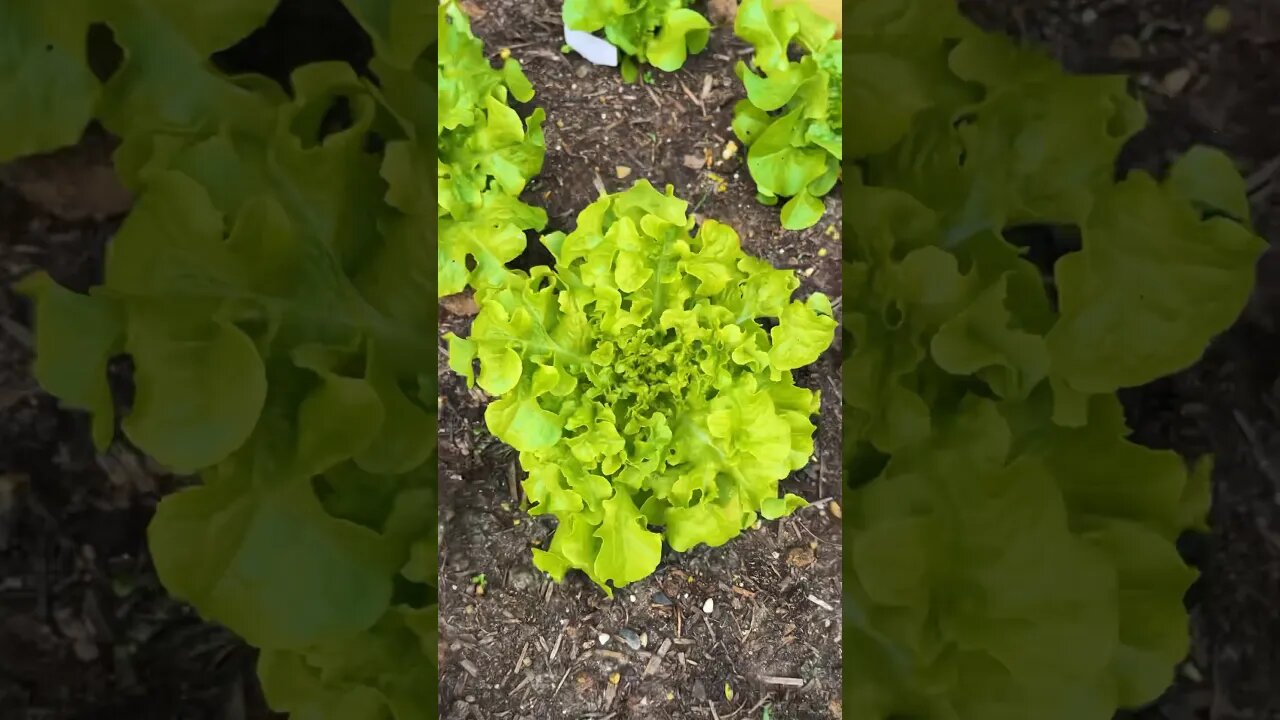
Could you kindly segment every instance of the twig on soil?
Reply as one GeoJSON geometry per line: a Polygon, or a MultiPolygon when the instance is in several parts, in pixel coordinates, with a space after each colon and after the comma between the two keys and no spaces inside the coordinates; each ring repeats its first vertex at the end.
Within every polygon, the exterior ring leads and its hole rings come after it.
{"type": "Polygon", "coordinates": [[[491,59],[502,54],[503,50],[510,51],[539,44],[540,41],[528,41],[504,46],[488,53],[489,58],[491,59]]]}
{"type": "Polygon", "coordinates": [[[712,74],[706,74],[704,77],[702,87],[701,85],[700,99],[704,101],[707,99],[712,88],[714,80],[712,74]]]}
{"type": "Polygon", "coordinates": [[[28,349],[32,349],[34,346],[33,338],[29,330],[9,317],[0,316],[0,326],[16,340],[28,349]]]}
{"type": "Polygon", "coordinates": [[[819,461],[819,470],[817,480],[818,494],[822,495],[824,491],[824,483],[826,472],[825,454],[820,451],[817,453],[819,461]]]}
{"type": "Polygon", "coordinates": [[[1247,195],[1251,197],[1261,193],[1275,174],[1280,170],[1280,155],[1278,155],[1262,165],[1246,179],[1246,189],[1247,195]]]}
{"type": "Polygon", "coordinates": [[[808,526],[802,523],[797,523],[798,527],[813,538],[815,542],[819,543],[823,542],[808,526]]]}
{"type": "Polygon", "coordinates": [[[697,96],[692,93],[682,80],[677,77],[677,82],[681,89],[688,98],[698,106],[703,117],[707,116],[705,105],[697,96]]]}
{"type": "MultiPolygon", "coordinates": [[[[731,613],[729,616],[734,623],[739,635],[742,635],[742,628],[737,616],[731,613]]],[[[754,606],[752,606],[752,612],[754,612],[754,606]]]]}
{"type": "MultiPolygon", "coordinates": [[[[743,712],[746,707],[746,701],[741,704],[732,712],[727,715],[722,716],[720,720],[729,720],[734,717],[743,712]]],[[[757,709],[764,704],[764,700],[760,700],[751,710],[746,711],[749,715],[757,709]]]]}
{"type": "Polygon", "coordinates": [[[1276,489],[1280,492],[1280,475],[1270,461],[1258,438],[1254,428],[1241,411],[1237,409],[1233,411],[1234,418],[1248,442],[1259,468],[1268,479],[1275,485],[1276,489]]]}
{"type": "Polygon", "coordinates": [[[717,638],[714,630],[707,615],[703,614],[702,617],[706,625],[711,636],[711,640],[713,644],[717,642],[717,638]]]}
{"type": "Polygon", "coordinates": [[[749,636],[751,635],[757,625],[758,618],[757,607],[754,603],[751,607],[751,619],[747,631],[743,634],[742,639],[744,644],[749,636]]]}
{"type": "Polygon", "coordinates": [[[521,54],[526,58],[538,57],[550,60],[554,62],[561,62],[568,63],[569,61],[563,54],[540,48],[535,48],[521,54]]]}
{"type": "Polygon", "coordinates": [[[767,702],[773,698],[770,694],[765,694],[759,701],[747,711],[747,715],[752,715],[763,706],[767,702]]]}
{"type": "Polygon", "coordinates": [[[824,506],[828,504],[834,500],[834,496],[829,496],[813,502],[799,509],[812,508],[819,508],[824,506]]]}
{"type": "Polygon", "coordinates": [[[656,94],[649,85],[648,83],[641,83],[642,86],[648,94],[658,109],[661,110],[663,106],[659,100],[656,94]]]}
{"type": "Polygon", "coordinates": [[[514,666],[507,674],[510,675],[517,673],[523,665],[529,645],[527,640],[523,645],[517,660],[514,666]]]}
{"type": "Polygon", "coordinates": [[[672,644],[671,638],[666,638],[660,646],[656,654],[650,658],[643,673],[645,677],[655,674],[672,644]]]}
{"type": "Polygon", "coordinates": [[[565,627],[562,627],[550,652],[548,658],[549,663],[554,660],[559,651],[565,632],[565,627]]]}
{"type": "Polygon", "coordinates": [[[558,684],[553,692],[551,697],[553,698],[560,690],[572,669],[572,663],[566,670],[562,677],[561,681],[558,684]]]}
{"type": "Polygon", "coordinates": [[[765,684],[799,688],[805,686],[805,682],[802,678],[771,676],[765,675],[758,678],[761,683],[765,684]]]}
{"type": "Polygon", "coordinates": [[[38,388],[32,383],[28,382],[22,384],[15,388],[11,388],[0,392],[0,412],[6,411],[11,407],[13,407],[23,400],[34,395],[38,392],[38,388]]]}
{"type": "Polygon", "coordinates": [[[812,594],[807,595],[807,599],[816,605],[828,611],[832,611],[835,609],[830,604],[818,598],[812,594]]]}
{"type": "Polygon", "coordinates": [[[713,720],[720,720],[719,716],[712,701],[708,700],[707,702],[712,714],[713,720]]]}

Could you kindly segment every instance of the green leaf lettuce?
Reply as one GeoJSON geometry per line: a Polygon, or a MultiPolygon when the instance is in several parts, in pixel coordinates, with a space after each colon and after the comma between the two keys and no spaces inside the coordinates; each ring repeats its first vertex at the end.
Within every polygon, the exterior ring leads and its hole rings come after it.
{"type": "Polygon", "coordinates": [[[519,451],[532,515],[556,515],[560,525],[547,549],[534,549],[534,563],[560,581],[568,569],[581,569],[607,592],[650,575],[659,563],[663,539],[677,552],[702,544],[719,546],[755,523],[760,514],[776,519],[804,503],[796,496],[778,497],[778,481],[806,464],[813,452],[813,416],[818,410],[818,394],[794,384],[791,371],[814,362],[833,340],[835,325],[831,304],[819,293],[802,302],[789,299],[798,284],[794,274],[744,254],[733,229],[710,219],[695,229],[684,202],[642,181],[627,191],[603,196],[580,213],[575,231],[544,238],[557,264],[511,275],[503,286],[479,293],[480,311],[467,338],[450,335],[450,366],[496,397],[485,413],[490,432],[519,451]],[[758,322],[769,317],[778,321],[770,333],[758,322]],[[480,377],[471,375],[477,359],[480,377]]]}

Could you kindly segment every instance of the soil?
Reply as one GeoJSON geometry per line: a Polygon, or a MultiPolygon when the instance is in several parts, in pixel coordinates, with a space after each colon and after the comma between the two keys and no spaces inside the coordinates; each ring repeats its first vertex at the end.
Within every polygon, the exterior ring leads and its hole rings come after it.
{"type": "MultiPolygon", "coordinates": [[[[442,351],[440,434],[443,530],[441,564],[442,718],[631,718],[636,720],[771,717],[804,720],[840,717],[840,522],[827,503],[800,510],[793,517],[749,531],[719,548],[666,554],[655,575],[618,591],[612,601],[578,572],[557,586],[532,565],[530,548],[550,540],[555,520],[531,518],[522,511],[517,458],[484,430],[483,409],[488,400],[447,369],[442,351]],[[776,678],[792,678],[798,687],[777,684],[776,678]]],[[[575,54],[564,55],[558,1],[476,0],[465,3],[476,33],[495,57],[505,47],[521,62],[538,93],[530,105],[545,108],[547,155],[542,174],[528,188],[526,200],[548,208],[550,230],[573,230],[577,213],[604,191],[616,192],[644,177],[660,188],[669,183],[699,217],[716,219],[737,229],[746,251],[798,272],[801,296],[820,290],[836,301],[840,296],[839,186],[827,200],[827,213],[815,227],[800,233],[782,231],[777,208],[759,205],[740,151],[726,157],[733,104],[744,96],[732,65],[751,51],[725,27],[715,29],[709,47],[674,73],[652,72],[650,83],[626,85],[616,68],[592,66],[575,54]]],[[[839,347],[833,347],[815,365],[796,374],[798,384],[822,391],[815,461],[783,482],[783,489],[814,500],[840,497],[840,408],[839,347]]],[[[441,316],[442,332],[465,334],[474,305],[451,298],[441,316]]],[[[535,242],[516,265],[548,264],[552,258],[535,242]]]]}

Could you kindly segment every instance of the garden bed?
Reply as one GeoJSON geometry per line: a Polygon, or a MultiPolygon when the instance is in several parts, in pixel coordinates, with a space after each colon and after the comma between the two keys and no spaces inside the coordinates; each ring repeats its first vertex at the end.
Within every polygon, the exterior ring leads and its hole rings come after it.
{"type": "MultiPolygon", "coordinates": [[[[532,565],[530,547],[549,540],[555,521],[529,518],[522,509],[515,453],[487,435],[482,415],[486,399],[446,368],[442,349],[440,383],[442,718],[513,718],[580,717],[663,718],[759,717],[766,706],[775,718],[838,717],[840,705],[840,520],[825,502],[745,533],[721,547],[666,554],[655,575],[617,591],[612,601],[578,572],[557,586],[532,565]]],[[[525,200],[548,209],[549,230],[572,230],[576,214],[604,190],[616,193],[643,177],[659,188],[669,183],[699,217],[722,221],[739,231],[745,251],[798,272],[801,297],[816,290],[840,298],[840,199],[827,197],[827,213],[817,225],[801,233],[782,231],[777,208],[759,204],[741,151],[730,154],[732,105],[744,95],[732,66],[750,52],[725,26],[714,30],[710,46],[675,73],[652,72],[652,83],[625,85],[616,68],[592,66],[575,54],[564,55],[558,1],[477,0],[463,4],[492,57],[506,48],[521,62],[537,93],[530,105],[545,109],[547,157],[542,173],[526,190],[525,200]]],[[[796,373],[798,385],[822,391],[815,461],[782,483],[782,489],[815,501],[840,496],[840,381],[838,346],[827,351],[817,364],[796,373]]],[[[465,334],[475,305],[457,297],[446,299],[440,329],[465,334]]],[[[548,264],[549,253],[535,246],[517,265],[548,264]]]]}

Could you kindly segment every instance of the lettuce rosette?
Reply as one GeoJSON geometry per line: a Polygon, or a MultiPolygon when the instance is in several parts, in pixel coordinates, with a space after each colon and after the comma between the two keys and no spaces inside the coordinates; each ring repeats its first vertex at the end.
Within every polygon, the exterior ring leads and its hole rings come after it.
{"type": "Polygon", "coordinates": [[[547,549],[534,549],[534,563],[559,581],[574,567],[583,571],[607,592],[650,575],[659,564],[663,542],[679,553],[701,544],[719,547],[759,519],[777,519],[806,503],[794,494],[779,496],[778,481],[806,465],[814,451],[812,416],[820,409],[818,393],[795,385],[792,371],[814,362],[833,340],[836,323],[828,297],[815,293],[803,301],[790,299],[799,284],[794,274],[743,253],[735,230],[711,219],[695,229],[685,202],[642,181],[624,192],[603,196],[580,213],[575,231],[543,238],[557,265],[510,273],[506,284],[477,293],[480,309],[468,338],[449,335],[449,366],[496,398],[484,414],[489,431],[518,451],[531,515],[555,515],[559,526],[547,549]]]}

